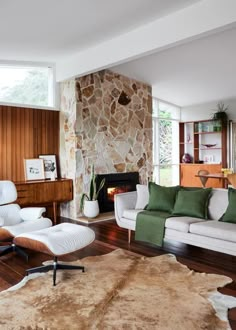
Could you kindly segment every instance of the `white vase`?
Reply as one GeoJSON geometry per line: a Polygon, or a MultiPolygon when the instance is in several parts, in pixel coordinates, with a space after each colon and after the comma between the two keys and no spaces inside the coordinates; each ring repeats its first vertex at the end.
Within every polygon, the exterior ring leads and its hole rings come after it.
{"type": "Polygon", "coordinates": [[[84,206],[83,211],[84,215],[89,218],[93,218],[97,216],[99,213],[99,207],[98,202],[97,200],[93,201],[91,201],[85,200],[84,202],[84,206]]]}

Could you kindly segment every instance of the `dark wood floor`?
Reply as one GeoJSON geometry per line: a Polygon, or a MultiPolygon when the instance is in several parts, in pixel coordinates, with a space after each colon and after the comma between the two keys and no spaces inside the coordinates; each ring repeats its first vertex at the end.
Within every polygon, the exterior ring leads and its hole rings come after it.
{"type": "MultiPolygon", "coordinates": [[[[163,250],[145,243],[136,242],[133,238],[130,245],[127,243],[127,230],[118,227],[115,221],[111,220],[94,224],[89,226],[96,232],[96,239],[94,243],[82,250],[76,252],[63,259],[70,261],[90,255],[99,255],[108,253],[119,247],[125,249],[147,256],[155,256],[167,253],[174,253],[179,261],[186,265],[191,269],[200,272],[212,273],[225,275],[231,277],[233,281],[232,283],[223,288],[219,289],[220,292],[231,295],[236,297],[236,257],[199,248],[179,243],[164,244],[163,250]]],[[[28,251],[29,255],[29,261],[28,263],[23,259],[13,253],[0,257],[0,291],[4,290],[17,283],[24,277],[26,269],[40,265],[44,261],[49,259],[48,255],[37,253],[32,251],[28,251]]],[[[229,318],[232,329],[236,330],[236,308],[229,310],[229,318]]],[[[70,222],[79,223],[61,217],[58,222],[70,222]]]]}

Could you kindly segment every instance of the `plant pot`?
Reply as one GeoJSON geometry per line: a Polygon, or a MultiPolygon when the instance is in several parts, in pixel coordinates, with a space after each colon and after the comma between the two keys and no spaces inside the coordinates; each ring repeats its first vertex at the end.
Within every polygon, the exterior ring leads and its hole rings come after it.
{"type": "Polygon", "coordinates": [[[89,201],[85,200],[84,202],[84,206],[83,211],[84,215],[89,218],[93,218],[97,216],[99,213],[99,207],[98,202],[97,200],[93,201],[89,201]]]}

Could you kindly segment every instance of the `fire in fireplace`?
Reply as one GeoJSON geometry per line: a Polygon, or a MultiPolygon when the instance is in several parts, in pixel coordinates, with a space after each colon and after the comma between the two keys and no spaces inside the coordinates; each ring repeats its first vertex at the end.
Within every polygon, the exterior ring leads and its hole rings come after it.
{"type": "Polygon", "coordinates": [[[105,183],[103,188],[100,192],[98,199],[99,204],[100,212],[106,212],[113,211],[114,209],[114,198],[115,194],[127,192],[136,190],[136,186],[139,182],[139,173],[137,172],[130,172],[128,173],[121,173],[105,174],[101,174],[97,175],[97,185],[99,186],[100,183],[103,178],[105,178],[105,183]]]}

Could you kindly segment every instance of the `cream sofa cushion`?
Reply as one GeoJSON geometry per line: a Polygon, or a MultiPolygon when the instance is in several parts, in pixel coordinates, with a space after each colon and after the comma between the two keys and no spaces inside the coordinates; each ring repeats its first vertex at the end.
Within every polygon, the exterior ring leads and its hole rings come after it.
{"type": "Polygon", "coordinates": [[[136,221],[137,215],[139,213],[143,211],[142,209],[126,209],[128,210],[124,210],[123,214],[123,218],[125,218],[131,220],[136,221]]]}
{"type": "Polygon", "coordinates": [[[180,216],[182,217],[171,217],[166,219],[165,226],[166,228],[173,229],[179,231],[188,233],[190,224],[198,222],[203,222],[206,220],[192,217],[184,217],[180,216]]]}
{"type": "Polygon", "coordinates": [[[211,197],[210,198],[208,208],[208,212],[209,218],[215,220],[219,220],[225,212],[227,208],[228,204],[228,190],[226,189],[222,189],[218,188],[216,189],[212,189],[211,197]]]}
{"type": "Polygon", "coordinates": [[[137,184],[136,186],[137,194],[137,199],[135,207],[135,209],[144,209],[147,204],[148,204],[149,198],[149,193],[148,186],[146,185],[137,184]]]}
{"type": "Polygon", "coordinates": [[[213,221],[206,221],[199,223],[195,223],[190,225],[190,233],[197,234],[203,236],[215,238],[228,241],[235,242],[236,242],[236,225],[232,223],[228,223],[215,220],[211,220],[213,221]]]}

